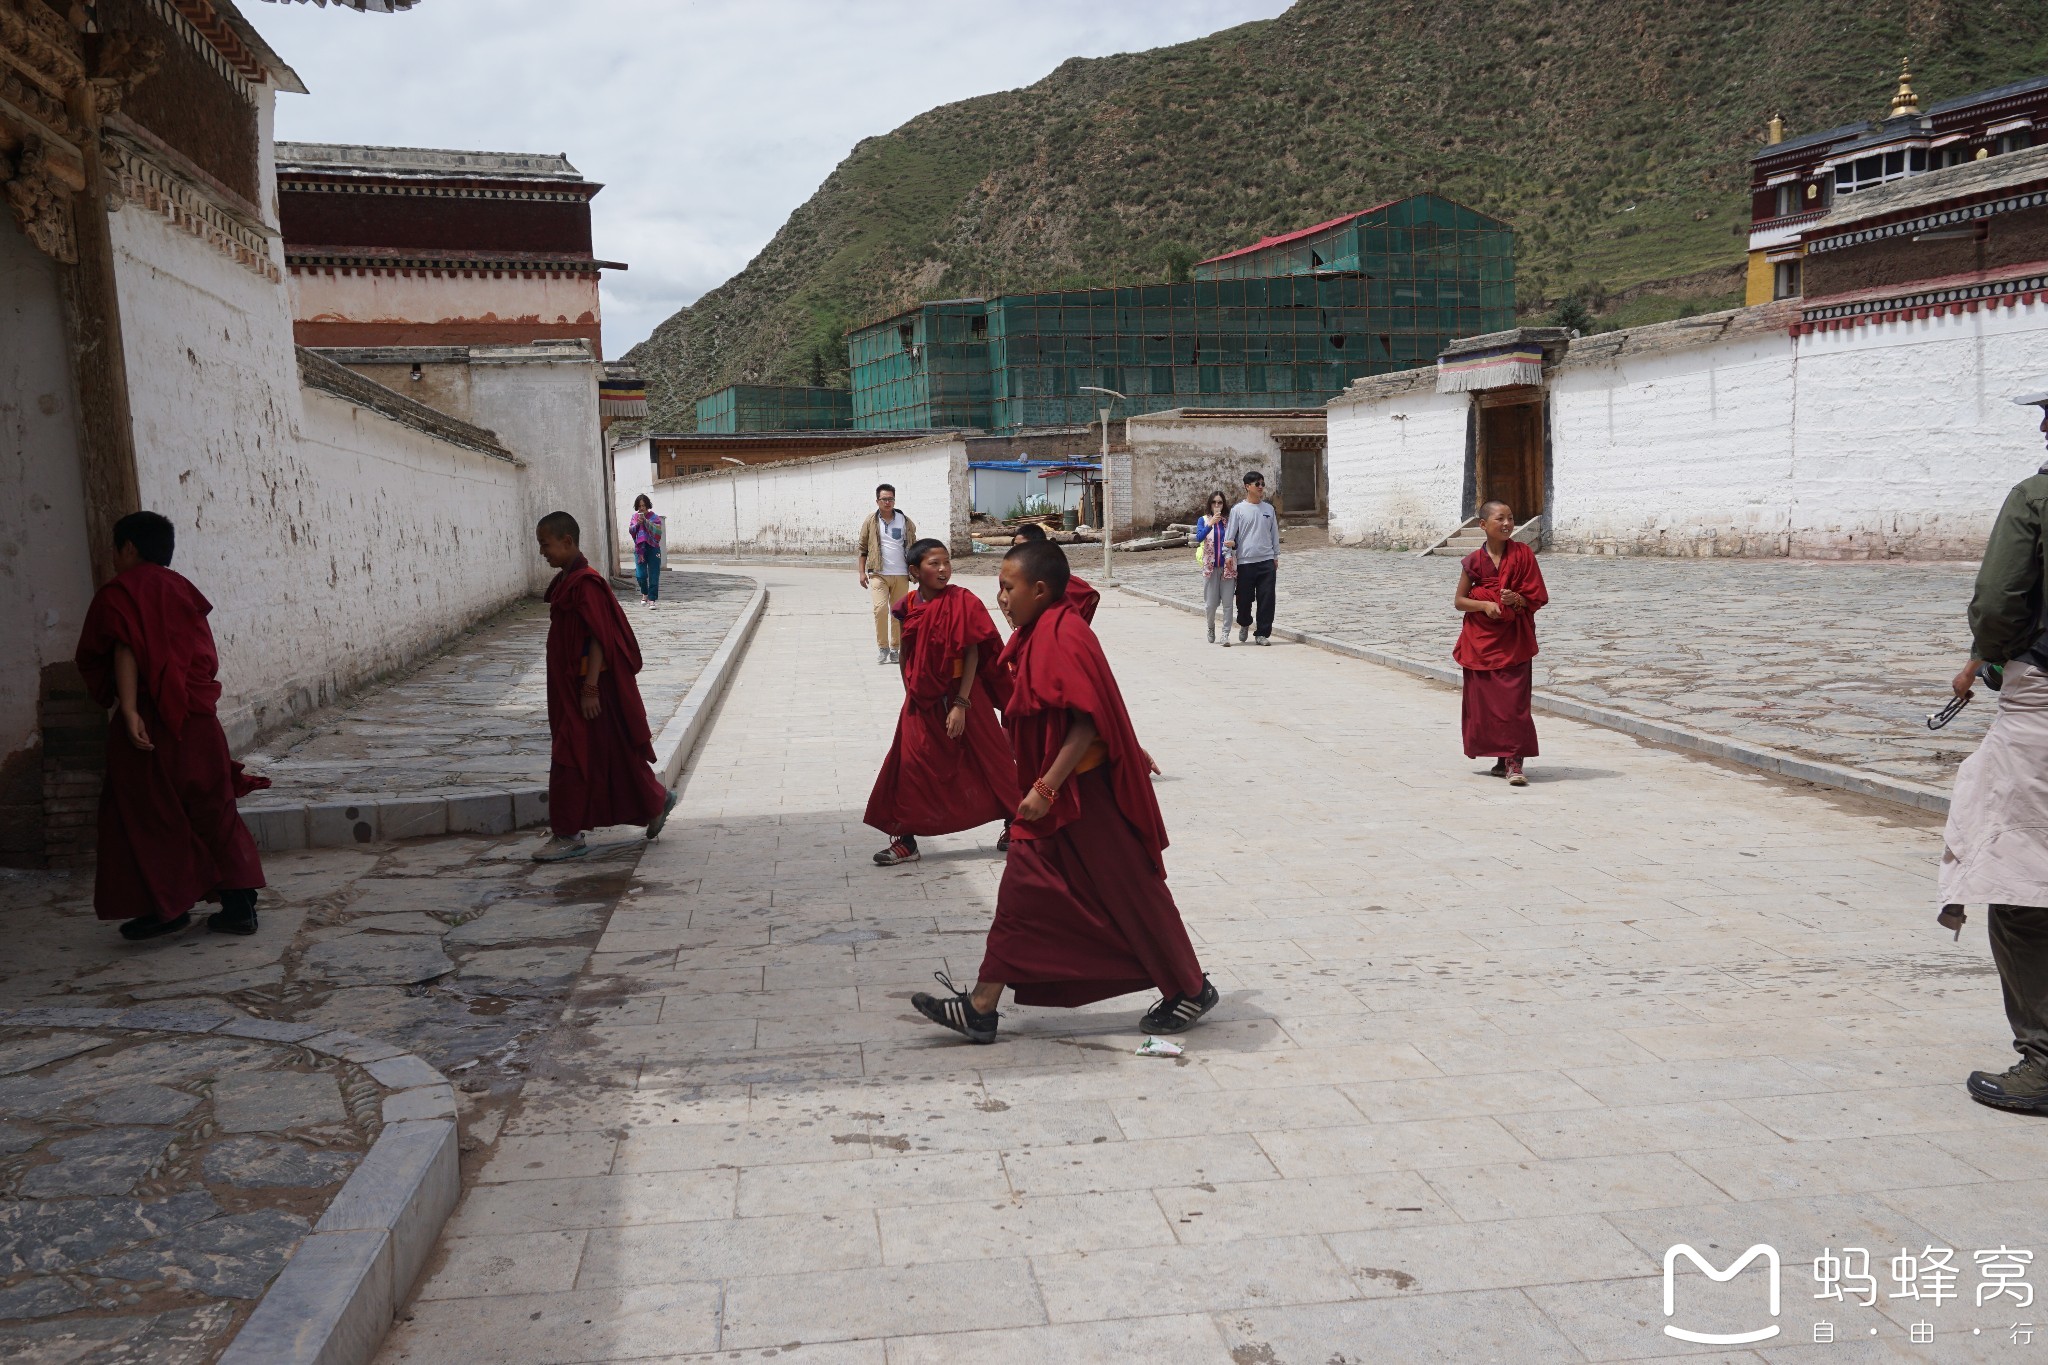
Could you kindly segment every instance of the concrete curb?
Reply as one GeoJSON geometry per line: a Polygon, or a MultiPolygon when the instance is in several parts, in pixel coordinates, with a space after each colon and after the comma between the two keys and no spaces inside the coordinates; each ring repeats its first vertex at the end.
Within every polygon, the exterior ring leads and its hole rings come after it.
{"type": "MultiPolygon", "coordinates": [[[[503,788],[464,788],[402,796],[391,794],[345,794],[330,800],[292,804],[259,804],[243,807],[240,812],[260,851],[275,852],[436,835],[468,833],[494,835],[544,825],[548,819],[548,789],[544,784],[503,788]]],[[[724,689],[734,665],[764,611],[767,591],[757,576],[739,571],[726,576],[750,579],[756,590],[673,715],[657,734],[655,770],[666,786],[673,786],[708,713],[724,689]]]]}
{"type": "MultiPolygon", "coordinates": [[[[1919,783],[1875,776],[1835,765],[1593,705],[1539,690],[1532,695],[1532,709],[1626,733],[1644,740],[1944,816],[1949,810],[1949,793],[1919,783]]],[[[1455,687],[1462,687],[1462,670],[1427,663],[1318,634],[1274,626],[1273,635],[1455,687]]],[[[1122,593],[1201,616],[1201,604],[1118,583],[1122,593]]]]}
{"type": "Polygon", "coordinates": [[[768,598],[767,586],[755,575],[739,573],[730,576],[750,578],[756,586],[753,594],[688,693],[655,739],[656,758],[655,768],[665,787],[673,788],[725,690],[765,611],[768,598]]]}
{"type": "Polygon", "coordinates": [[[165,1005],[127,1010],[42,1007],[0,1012],[0,1026],[131,1030],[240,1037],[289,1044],[358,1064],[385,1090],[381,1133],[308,1236],[302,1240],[220,1358],[217,1365],[369,1365],[460,1196],[460,1180],[455,1095],[445,1077],[417,1057],[388,1044],[319,1026],[252,1018],[217,1008],[185,1010],[165,1005]]]}

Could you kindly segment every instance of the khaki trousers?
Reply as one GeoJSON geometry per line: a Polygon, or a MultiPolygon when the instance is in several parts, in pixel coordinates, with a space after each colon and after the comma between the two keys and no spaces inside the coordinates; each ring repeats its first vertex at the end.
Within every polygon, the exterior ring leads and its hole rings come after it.
{"type": "Polygon", "coordinates": [[[891,607],[907,593],[909,582],[908,576],[892,576],[870,573],[869,584],[878,648],[892,649],[900,647],[901,625],[891,614],[891,607]]]}

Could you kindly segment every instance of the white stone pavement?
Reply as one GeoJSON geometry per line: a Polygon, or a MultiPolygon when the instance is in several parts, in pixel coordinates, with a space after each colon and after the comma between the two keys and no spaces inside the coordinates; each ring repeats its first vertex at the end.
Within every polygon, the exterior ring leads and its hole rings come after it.
{"type": "MultiPolygon", "coordinates": [[[[1662,1334],[1661,1258],[1683,1240],[1722,1266],[1757,1241],[1783,1254],[1782,1335],[1724,1360],[2011,1360],[2009,1300],[1976,1308],[1974,1250],[2048,1242],[2048,1127],[1970,1105],[1962,1076],[2010,1057],[1980,922],[1955,943],[1932,927],[1933,824],[1549,720],[1526,790],[1485,778],[1459,753],[1453,692],[1302,646],[1213,651],[1179,612],[1111,597],[1097,621],[1144,740],[1163,765],[1172,884],[1224,1003],[1178,1061],[1134,1057],[1140,996],[1077,1012],[1007,1008],[1002,1042],[977,1049],[921,1021],[905,1002],[940,966],[971,980],[1000,874],[993,833],[930,840],[921,864],[883,872],[859,816],[899,701],[894,672],[871,664],[866,602],[848,572],[776,567],[768,615],[690,775],[683,804],[611,921],[565,1029],[445,1233],[441,1260],[380,1357],[389,1363],[785,1359],[818,1363],[1266,1362],[1636,1360],[1698,1351],[1662,1334]],[[1892,1256],[1954,1247],[1961,1302],[1890,1299],[1892,1256]],[[1870,1251],[1876,1302],[1815,1300],[1814,1258],[1849,1245],[1870,1251]],[[1940,1332],[1933,1347],[1907,1342],[1921,1320],[1940,1332]],[[1819,1320],[1849,1346],[1811,1345],[1819,1320]]],[[[1713,1333],[1767,1325],[1758,1268],[1725,1286],[1686,1276],[1680,1325],[1713,1333]]]]}

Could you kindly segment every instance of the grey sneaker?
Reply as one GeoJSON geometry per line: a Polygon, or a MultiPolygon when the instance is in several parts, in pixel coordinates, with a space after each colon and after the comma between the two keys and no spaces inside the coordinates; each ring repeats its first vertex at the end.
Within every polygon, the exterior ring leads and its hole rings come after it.
{"type": "Polygon", "coordinates": [[[1255,637],[1254,643],[1259,646],[1271,646],[1271,639],[1268,635],[1255,637]]]}
{"type": "Polygon", "coordinates": [[[887,647],[882,647],[878,649],[878,656],[877,661],[878,665],[886,665],[891,661],[890,656],[891,652],[887,647]]]}
{"type": "Polygon", "coordinates": [[[552,837],[532,854],[532,861],[547,863],[566,861],[587,855],[591,850],[580,833],[573,838],[552,837]]]}
{"type": "Polygon", "coordinates": [[[900,663],[900,649],[896,648],[891,648],[888,652],[887,662],[892,665],[900,663]]]}
{"type": "Polygon", "coordinates": [[[1238,643],[1242,644],[1246,643],[1249,637],[1250,627],[1240,627],[1238,638],[1238,643]]]}
{"type": "Polygon", "coordinates": [[[1972,1099],[1986,1105],[2019,1113],[2048,1114],[2048,1065],[2028,1057],[2003,1073],[1973,1072],[1968,1078],[1967,1089],[1972,1099]]]}
{"type": "Polygon", "coordinates": [[[665,825],[667,819],[680,800],[678,794],[675,790],[668,790],[665,795],[663,806],[654,818],[645,828],[645,837],[651,841],[658,837],[665,825]]]}

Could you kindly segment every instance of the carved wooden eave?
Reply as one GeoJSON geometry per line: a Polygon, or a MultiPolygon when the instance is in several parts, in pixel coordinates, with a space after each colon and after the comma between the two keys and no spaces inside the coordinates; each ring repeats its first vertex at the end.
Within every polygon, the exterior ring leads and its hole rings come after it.
{"type": "Polygon", "coordinates": [[[0,195],[25,235],[38,250],[70,265],[78,260],[72,198],[87,185],[84,155],[85,126],[76,103],[87,91],[87,74],[81,36],[39,0],[0,0],[0,195]]]}
{"type": "MultiPolygon", "coordinates": [[[[275,229],[257,208],[120,112],[123,97],[154,70],[162,54],[155,40],[136,41],[119,29],[89,36],[58,15],[44,0],[0,0],[0,195],[36,249],[70,265],[78,262],[74,197],[86,190],[96,164],[104,180],[93,196],[111,212],[131,203],[158,214],[230,260],[276,284],[283,274],[274,257],[275,229]]],[[[300,91],[304,88],[233,7],[215,0],[114,0],[150,11],[244,100],[254,103],[265,85],[300,91]]]]}

